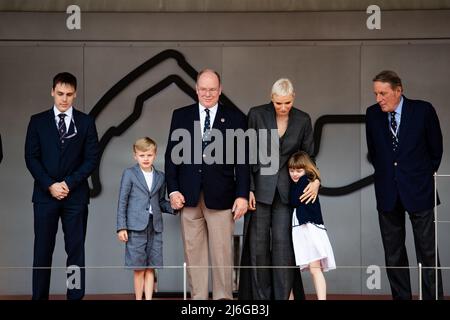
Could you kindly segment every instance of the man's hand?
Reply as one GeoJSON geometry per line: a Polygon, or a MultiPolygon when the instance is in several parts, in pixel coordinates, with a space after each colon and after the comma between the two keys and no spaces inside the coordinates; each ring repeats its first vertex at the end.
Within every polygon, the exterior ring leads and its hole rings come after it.
{"type": "Polygon", "coordinates": [[[232,208],[232,212],[234,213],[234,220],[238,220],[239,219],[247,212],[248,206],[248,200],[242,197],[240,197],[235,200],[235,201],[232,208]]]}
{"type": "Polygon", "coordinates": [[[127,230],[120,230],[118,233],[118,239],[123,242],[127,242],[128,240],[128,235],[127,230]]]}
{"type": "Polygon", "coordinates": [[[171,207],[175,210],[179,210],[182,208],[183,208],[185,201],[184,197],[179,191],[175,191],[170,195],[170,199],[171,207]]]}
{"type": "Polygon", "coordinates": [[[299,198],[301,202],[305,202],[305,204],[308,204],[309,202],[314,203],[317,197],[320,185],[320,180],[317,179],[312,182],[311,181],[303,191],[303,193],[299,198]]]}
{"type": "Polygon", "coordinates": [[[63,188],[67,191],[68,194],[70,190],[68,186],[65,181],[63,181],[60,183],[63,188]]]}
{"type": "Polygon", "coordinates": [[[49,190],[52,196],[57,199],[60,200],[64,199],[68,195],[69,191],[66,184],[64,183],[53,183],[49,188],[49,190]]]}
{"type": "Polygon", "coordinates": [[[256,199],[254,193],[255,192],[250,191],[249,196],[249,201],[248,210],[252,211],[256,210],[256,199]]]}

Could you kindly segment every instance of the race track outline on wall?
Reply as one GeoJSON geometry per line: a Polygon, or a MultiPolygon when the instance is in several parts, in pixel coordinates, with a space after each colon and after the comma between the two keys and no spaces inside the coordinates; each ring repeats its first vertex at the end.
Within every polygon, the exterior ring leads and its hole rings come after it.
{"type": "MultiPolygon", "coordinates": [[[[166,60],[174,59],[178,65],[189,77],[195,81],[198,73],[186,60],[183,54],[177,50],[169,49],[161,52],[146,61],[126,75],[107,91],[94,106],[89,114],[96,119],[107,107],[112,100],[139,77],[166,60]]],[[[174,84],[195,102],[197,99],[195,88],[190,85],[178,75],[171,74],[162,80],[140,94],[136,97],[133,112],[117,126],[113,126],[107,129],[99,141],[100,151],[100,166],[103,154],[107,146],[113,138],[121,135],[137,121],[138,121],[142,113],[144,102],[151,98],[171,85],[174,84]]],[[[323,127],[327,124],[336,124],[359,123],[364,124],[365,120],[365,115],[327,115],[319,117],[314,126],[314,138],[315,148],[313,156],[318,156],[323,127]]],[[[330,196],[339,196],[351,193],[373,183],[373,174],[357,181],[344,186],[336,187],[328,187],[322,186],[320,190],[320,194],[330,196]]],[[[97,197],[102,192],[102,185],[98,167],[91,176],[92,186],[91,193],[91,197],[97,197]]],[[[234,108],[238,108],[223,92],[220,97],[220,102],[234,108]]]]}

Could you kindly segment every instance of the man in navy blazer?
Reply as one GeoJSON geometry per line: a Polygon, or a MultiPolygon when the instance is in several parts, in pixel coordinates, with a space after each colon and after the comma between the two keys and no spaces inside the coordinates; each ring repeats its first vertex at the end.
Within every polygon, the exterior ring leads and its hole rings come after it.
{"type": "Polygon", "coordinates": [[[85,291],[85,265],[84,246],[88,213],[89,193],[88,178],[98,164],[99,154],[98,140],[96,126],[93,118],[73,108],[72,104],[76,96],[77,80],[72,74],[65,72],[56,75],[53,80],[52,95],[54,99],[54,106],[49,110],[33,115],[28,126],[25,147],[25,158],[27,167],[34,178],[33,202],[34,214],[34,225],[33,294],[32,298],[36,300],[48,299],[50,282],[52,260],[59,219],[61,219],[64,235],[68,269],[67,294],[67,299],[82,299],[85,291]]]}
{"type": "MultiPolygon", "coordinates": [[[[374,167],[375,189],[380,227],[385,254],[386,266],[391,267],[409,267],[405,241],[405,210],[409,215],[413,231],[417,260],[424,267],[435,267],[435,261],[434,196],[434,182],[433,175],[439,168],[443,151],[443,141],[439,121],[434,108],[430,103],[419,100],[411,100],[402,95],[403,89],[401,80],[394,71],[382,71],[373,80],[377,104],[370,106],[366,113],[366,136],[369,156],[374,167]]],[[[393,299],[412,299],[409,269],[405,268],[387,268],[393,299]]],[[[436,299],[435,269],[423,269],[423,299],[436,299]]],[[[438,271],[438,297],[442,299],[443,293],[441,275],[438,271]]]]}
{"type": "Polygon", "coordinates": [[[227,138],[226,130],[247,129],[246,116],[240,110],[219,103],[221,88],[220,78],[217,72],[206,68],[198,74],[196,88],[199,103],[177,109],[173,113],[168,143],[165,156],[165,170],[167,186],[172,207],[181,210],[181,220],[185,257],[188,267],[188,272],[191,289],[191,298],[196,299],[208,299],[208,253],[211,258],[213,299],[232,299],[232,238],[234,231],[234,220],[238,219],[246,213],[248,205],[249,185],[249,167],[247,161],[238,161],[238,156],[247,154],[246,147],[238,148],[237,142],[227,138]],[[223,143],[218,142],[216,134],[220,134],[223,143]],[[182,142],[178,142],[180,135],[184,134],[182,142]],[[218,148],[211,152],[214,143],[218,148]],[[185,147],[180,149],[180,144],[185,147]]]}

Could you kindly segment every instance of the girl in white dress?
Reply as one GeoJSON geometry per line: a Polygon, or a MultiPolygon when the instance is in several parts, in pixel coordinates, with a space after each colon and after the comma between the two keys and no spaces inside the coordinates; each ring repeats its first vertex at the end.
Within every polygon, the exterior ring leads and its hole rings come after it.
{"type": "Polygon", "coordinates": [[[323,221],[319,200],[317,197],[315,201],[307,203],[302,203],[299,199],[309,182],[320,178],[320,173],[306,152],[301,151],[292,155],[288,162],[289,172],[291,178],[290,195],[290,203],[294,208],[292,219],[292,237],[296,263],[303,270],[310,270],[313,280],[318,300],[326,300],[326,282],[322,271],[328,271],[336,268],[334,256],[332,249],[323,221]]]}

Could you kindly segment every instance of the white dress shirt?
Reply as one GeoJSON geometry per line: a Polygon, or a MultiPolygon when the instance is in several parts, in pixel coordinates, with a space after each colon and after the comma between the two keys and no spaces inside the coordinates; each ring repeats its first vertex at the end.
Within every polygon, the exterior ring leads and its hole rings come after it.
{"type": "Polygon", "coordinates": [[[63,113],[67,115],[66,116],[64,119],[66,126],[66,133],[68,129],[69,131],[70,124],[72,120],[73,109],[72,105],[66,112],[61,112],[56,108],[58,107],[54,106],[53,109],[55,116],[55,120],[57,128],[58,129],[59,129],[58,126],[59,120],[60,122],[59,114],[63,113]]]}
{"type": "MultiPolygon", "coordinates": [[[[148,187],[148,189],[150,192],[152,188],[153,178],[153,169],[149,172],[147,172],[141,169],[141,170],[143,174],[148,187]]],[[[152,213],[152,208],[150,203],[149,207],[149,211],[151,215],[152,213]]]]}
{"type": "MultiPolygon", "coordinates": [[[[205,110],[206,108],[199,103],[199,110],[200,120],[201,134],[203,137],[204,128],[204,124],[206,116],[206,112],[205,110]]],[[[218,109],[218,104],[217,104],[210,108],[209,107],[210,113],[209,111],[210,117],[210,129],[214,128],[213,127],[214,120],[218,109]]]]}

